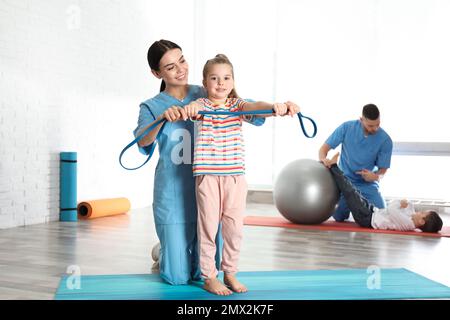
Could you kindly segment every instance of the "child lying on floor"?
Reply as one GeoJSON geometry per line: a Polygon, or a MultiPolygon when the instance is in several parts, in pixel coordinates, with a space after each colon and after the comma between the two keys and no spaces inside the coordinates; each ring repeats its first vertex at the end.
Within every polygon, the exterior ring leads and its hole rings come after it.
{"type": "Polygon", "coordinates": [[[423,232],[428,232],[435,233],[439,232],[442,228],[443,223],[439,215],[434,211],[429,210],[423,211],[415,211],[412,203],[405,200],[395,200],[390,203],[387,208],[383,209],[376,208],[367,201],[354,187],[351,183],[344,175],[337,165],[337,161],[339,154],[338,152],[331,160],[329,167],[338,188],[343,195],[353,216],[356,223],[361,226],[376,229],[408,231],[419,229],[423,232]]]}

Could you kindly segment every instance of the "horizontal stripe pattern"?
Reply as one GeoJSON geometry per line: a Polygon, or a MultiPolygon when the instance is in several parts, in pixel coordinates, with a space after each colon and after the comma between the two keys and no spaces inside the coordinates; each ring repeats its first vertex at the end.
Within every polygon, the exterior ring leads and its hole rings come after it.
{"type": "MultiPolygon", "coordinates": [[[[239,175],[244,174],[245,170],[244,157],[245,152],[242,131],[242,121],[241,116],[219,115],[204,115],[201,121],[195,121],[198,128],[194,152],[193,170],[194,176],[199,175],[239,175]]],[[[203,106],[202,111],[232,111],[230,112],[242,111],[245,101],[241,99],[229,98],[224,105],[215,105],[209,99],[201,98],[196,101],[203,106]]]]}

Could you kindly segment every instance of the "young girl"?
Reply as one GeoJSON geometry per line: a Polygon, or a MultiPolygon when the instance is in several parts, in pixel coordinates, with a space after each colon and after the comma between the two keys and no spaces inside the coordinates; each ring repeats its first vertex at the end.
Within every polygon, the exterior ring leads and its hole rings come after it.
{"type": "Polygon", "coordinates": [[[263,102],[250,103],[243,100],[238,97],[234,88],[234,74],[232,65],[225,55],[217,55],[215,58],[208,60],[204,67],[203,74],[203,84],[207,92],[207,98],[200,98],[185,107],[187,116],[198,121],[198,131],[194,153],[193,172],[196,179],[196,192],[198,215],[197,235],[199,243],[200,265],[202,275],[205,280],[204,289],[212,293],[220,295],[228,295],[232,293],[230,289],[235,292],[246,292],[247,288],[237,280],[236,275],[242,235],[243,221],[243,212],[245,208],[247,189],[247,184],[244,177],[244,148],[242,134],[242,116],[232,115],[205,115],[199,118],[198,111],[245,111],[269,109],[273,109],[275,115],[294,115],[299,112],[299,107],[290,102],[270,104],[263,102]],[[216,250],[215,239],[220,221],[222,223],[223,247],[223,254],[221,268],[224,273],[224,284],[217,279],[217,271],[214,258],[216,250]]]}

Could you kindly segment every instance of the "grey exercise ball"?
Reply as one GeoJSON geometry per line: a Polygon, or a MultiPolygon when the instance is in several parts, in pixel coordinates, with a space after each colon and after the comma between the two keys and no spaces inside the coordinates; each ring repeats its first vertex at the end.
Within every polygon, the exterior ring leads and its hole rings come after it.
{"type": "Polygon", "coordinates": [[[274,187],[274,201],[278,210],[285,218],[294,223],[303,224],[319,224],[328,219],[332,214],[339,199],[339,192],[331,173],[323,164],[318,161],[310,159],[299,159],[288,164],[280,173],[276,180],[274,187]]]}

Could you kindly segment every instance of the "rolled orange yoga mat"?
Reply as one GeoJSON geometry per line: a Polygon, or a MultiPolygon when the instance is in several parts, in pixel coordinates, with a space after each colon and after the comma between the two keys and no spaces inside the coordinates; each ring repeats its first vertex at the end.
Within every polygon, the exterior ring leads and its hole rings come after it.
{"type": "Polygon", "coordinates": [[[109,216],[127,213],[131,207],[130,201],[126,198],[113,198],[109,199],[105,199],[93,200],[79,203],[77,207],[78,217],[80,219],[91,219],[100,217],[109,216]]]}

